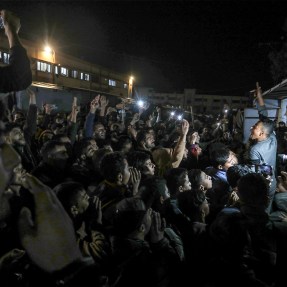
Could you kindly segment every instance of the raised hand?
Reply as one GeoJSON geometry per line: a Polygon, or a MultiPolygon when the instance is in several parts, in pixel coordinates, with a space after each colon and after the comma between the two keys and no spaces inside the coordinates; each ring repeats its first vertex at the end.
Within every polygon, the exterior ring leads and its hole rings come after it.
{"type": "Polygon", "coordinates": [[[138,189],[141,179],[141,172],[135,168],[130,168],[130,182],[133,188],[133,195],[136,195],[138,191],[138,189]]]}
{"type": "Polygon", "coordinates": [[[100,102],[101,108],[105,108],[109,103],[109,99],[108,101],[105,96],[101,96],[100,98],[100,102]]]}
{"type": "Polygon", "coordinates": [[[100,104],[99,105],[100,95],[98,95],[91,101],[90,106],[90,111],[91,113],[95,113],[98,108],[99,108],[100,104]]]}
{"type": "Polygon", "coordinates": [[[187,120],[183,119],[182,121],[181,128],[181,134],[184,136],[186,136],[189,130],[189,122],[187,120]]]}
{"type": "Polygon", "coordinates": [[[166,227],[166,223],[165,219],[161,219],[160,213],[153,211],[152,214],[152,222],[150,232],[150,239],[152,243],[156,243],[163,239],[164,237],[164,230],[166,227]]]}
{"type": "Polygon", "coordinates": [[[59,201],[54,192],[35,177],[27,173],[24,185],[34,196],[35,208],[35,218],[33,221],[31,211],[26,207],[22,208],[18,222],[19,230],[19,236],[23,246],[32,261],[39,267],[45,271],[50,273],[60,270],[71,263],[83,259],[76,242],[75,231],[70,218],[59,201]]]}

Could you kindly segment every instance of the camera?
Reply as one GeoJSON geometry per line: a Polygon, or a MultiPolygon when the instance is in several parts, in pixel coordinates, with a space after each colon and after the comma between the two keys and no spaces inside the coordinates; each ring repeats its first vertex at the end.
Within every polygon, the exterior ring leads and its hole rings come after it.
{"type": "Polygon", "coordinates": [[[271,165],[263,164],[262,165],[258,164],[253,164],[255,165],[248,165],[248,166],[251,170],[252,172],[261,174],[265,177],[274,175],[273,174],[273,169],[271,165]]]}

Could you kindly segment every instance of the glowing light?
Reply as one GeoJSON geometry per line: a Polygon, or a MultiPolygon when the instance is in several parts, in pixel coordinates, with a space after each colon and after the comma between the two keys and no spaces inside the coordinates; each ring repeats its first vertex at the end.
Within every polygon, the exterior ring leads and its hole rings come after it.
{"type": "Polygon", "coordinates": [[[129,79],[129,84],[132,85],[133,83],[134,78],[131,76],[129,79]]]}
{"type": "Polygon", "coordinates": [[[176,113],[172,111],[171,114],[171,116],[174,116],[175,114],[176,113]]]}
{"type": "Polygon", "coordinates": [[[144,103],[142,100],[139,100],[137,103],[139,107],[143,107],[144,103]]]}
{"type": "Polygon", "coordinates": [[[45,46],[44,50],[47,54],[48,53],[52,54],[53,52],[52,48],[48,46],[45,46]]]}
{"type": "Polygon", "coordinates": [[[182,115],[178,115],[177,118],[178,120],[182,120],[182,115]]]}

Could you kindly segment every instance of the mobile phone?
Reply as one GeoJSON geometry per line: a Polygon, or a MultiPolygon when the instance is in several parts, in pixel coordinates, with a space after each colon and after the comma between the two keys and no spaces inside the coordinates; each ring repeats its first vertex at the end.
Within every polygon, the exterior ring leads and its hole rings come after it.
{"type": "Polygon", "coordinates": [[[2,16],[0,16],[0,29],[4,29],[4,24],[2,16]]]}

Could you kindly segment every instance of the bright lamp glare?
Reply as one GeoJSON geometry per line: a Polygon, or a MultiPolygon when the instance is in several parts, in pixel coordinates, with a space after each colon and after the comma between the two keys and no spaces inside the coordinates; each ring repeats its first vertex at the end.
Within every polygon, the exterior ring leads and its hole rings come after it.
{"type": "Polygon", "coordinates": [[[144,103],[142,100],[139,100],[138,102],[138,106],[141,107],[143,107],[144,103]]]}
{"type": "Polygon", "coordinates": [[[52,51],[51,47],[47,46],[44,48],[45,52],[50,53],[52,53],[52,51]]]}
{"type": "Polygon", "coordinates": [[[174,116],[175,114],[175,112],[171,112],[171,116],[174,116]]]}
{"type": "Polygon", "coordinates": [[[182,120],[182,115],[178,115],[177,119],[180,120],[182,120]]]}

